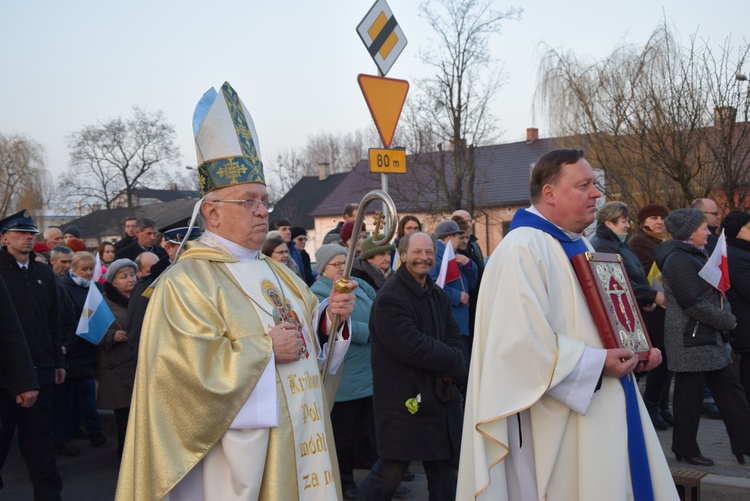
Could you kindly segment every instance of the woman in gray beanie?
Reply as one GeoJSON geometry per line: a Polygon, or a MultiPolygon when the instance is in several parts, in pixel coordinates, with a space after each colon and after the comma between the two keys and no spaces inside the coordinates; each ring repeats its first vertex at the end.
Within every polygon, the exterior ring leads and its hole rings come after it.
{"type": "MultiPolygon", "coordinates": [[[[355,306],[351,316],[351,343],[345,356],[341,382],[331,414],[331,418],[341,479],[341,486],[345,499],[356,499],[358,488],[354,479],[353,472],[357,439],[356,430],[362,429],[367,442],[375,452],[375,432],[373,416],[372,389],[372,370],[370,360],[369,321],[370,312],[376,293],[365,281],[352,277],[360,285],[354,291],[356,298],[355,306]]],[[[315,252],[319,275],[311,290],[322,301],[330,295],[334,280],[342,274],[348,250],[344,247],[336,244],[324,244],[315,252]]]]}
{"type": "Polygon", "coordinates": [[[744,455],[750,455],[750,408],[724,344],[729,340],[729,332],[737,325],[728,301],[724,301],[719,291],[698,275],[708,259],[704,250],[709,234],[705,215],[698,209],[679,209],[670,213],[665,222],[667,229],[674,237],[656,249],[656,263],[662,271],[666,300],[665,345],[669,367],[675,374],[673,403],[674,417],[672,448],[677,460],[700,466],[712,466],[714,461],[702,455],[696,438],[700,419],[704,383],[713,395],[729,435],[731,448],[739,463],[744,463],[744,455]]]}

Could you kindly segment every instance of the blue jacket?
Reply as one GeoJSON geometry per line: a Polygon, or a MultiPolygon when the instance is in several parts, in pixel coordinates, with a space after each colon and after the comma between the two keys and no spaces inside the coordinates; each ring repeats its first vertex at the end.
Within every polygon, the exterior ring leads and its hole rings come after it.
{"type": "MultiPolygon", "coordinates": [[[[469,336],[469,304],[460,304],[461,292],[468,293],[477,284],[478,274],[477,268],[471,260],[466,265],[458,264],[460,275],[460,279],[446,284],[444,289],[450,298],[453,315],[459,325],[461,336],[469,336]]],[[[447,245],[438,239],[437,243],[436,262],[434,267],[430,271],[431,278],[436,281],[439,274],[443,256],[447,245]]]]}
{"type": "MultiPolygon", "coordinates": [[[[373,396],[370,344],[369,321],[371,307],[376,295],[372,287],[362,280],[352,277],[359,285],[355,291],[356,300],[351,319],[352,328],[350,345],[345,357],[340,385],[336,398],[336,402],[348,401],[373,396]]],[[[320,274],[317,281],[312,285],[311,290],[321,301],[329,297],[332,289],[332,281],[320,274]]]]}

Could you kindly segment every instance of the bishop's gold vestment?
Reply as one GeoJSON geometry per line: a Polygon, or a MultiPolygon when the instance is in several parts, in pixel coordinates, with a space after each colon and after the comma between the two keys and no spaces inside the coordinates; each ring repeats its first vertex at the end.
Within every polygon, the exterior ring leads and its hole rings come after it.
{"type": "MultiPolygon", "coordinates": [[[[228,270],[226,264],[238,261],[236,257],[205,245],[191,242],[178,262],[162,275],[151,297],[144,323],[128,431],[121,465],[116,500],[161,500],[208,452],[222,438],[240,409],[248,399],[272,354],[272,341],[266,333],[269,329],[250,300],[228,270]]],[[[300,492],[295,478],[297,449],[282,381],[277,374],[276,381],[279,426],[270,429],[268,448],[264,468],[260,499],[297,500],[300,492]]],[[[258,263],[270,266],[287,291],[292,290],[297,303],[304,306],[299,319],[313,333],[312,318],[318,304],[317,299],[302,282],[284,267],[261,255],[258,263]]],[[[330,455],[334,477],[338,483],[338,471],[328,409],[324,407],[326,454],[330,455]]]]}

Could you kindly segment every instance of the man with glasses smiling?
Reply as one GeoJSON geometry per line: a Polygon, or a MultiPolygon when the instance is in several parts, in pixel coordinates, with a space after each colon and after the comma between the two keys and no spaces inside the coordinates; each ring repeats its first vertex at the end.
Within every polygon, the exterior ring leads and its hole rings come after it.
{"type": "Polygon", "coordinates": [[[117,500],[166,499],[172,501],[204,499],[238,500],[257,499],[341,499],[341,493],[328,408],[324,395],[320,368],[326,357],[321,345],[329,334],[338,336],[329,371],[335,374],[348,349],[350,326],[348,319],[354,309],[353,281],[346,292],[332,291],[322,304],[300,279],[283,266],[259,252],[268,233],[268,215],[273,206],[268,199],[255,129],[250,114],[231,86],[226,82],[218,93],[211,88],[197,105],[193,120],[202,196],[199,206],[206,228],[198,242],[189,242],[175,264],[165,271],[154,285],[143,325],[129,427],[119,478],[117,500]],[[331,333],[334,315],[340,315],[342,329],[331,333]]]}
{"type": "Polygon", "coordinates": [[[715,201],[708,198],[698,198],[691,203],[690,208],[701,210],[707,218],[709,233],[708,242],[705,247],[707,254],[711,255],[718,241],[717,231],[720,224],[719,211],[718,207],[715,201]]]}

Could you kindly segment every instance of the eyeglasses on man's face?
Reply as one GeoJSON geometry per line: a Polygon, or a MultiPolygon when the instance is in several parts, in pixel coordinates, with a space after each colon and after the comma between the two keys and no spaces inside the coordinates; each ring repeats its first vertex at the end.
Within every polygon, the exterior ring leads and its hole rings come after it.
{"type": "Polygon", "coordinates": [[[335,262],[329,262],[327,266],[330,266],[336,268],[343,268],[345,264],[345,261],[346,260],[333,263],[335,262]]]}
{"type": "Polygon", "coordinates": [[[294,239],[296,241],[302,242],[306,242],[308,241],[308,237],[304,236],[299,236],[294,239]]]}
{"type": "Polygon", "coordinates": [[[274,203],[267,200],[249,199],[240,199],[236,200],[225,199],[221,200],[207,200],[211,202],[216,202],[235,203],[242,204],[249,211],[254,212],[262,205],[269,213],[273,211],[274,207],[274,203]]]}

